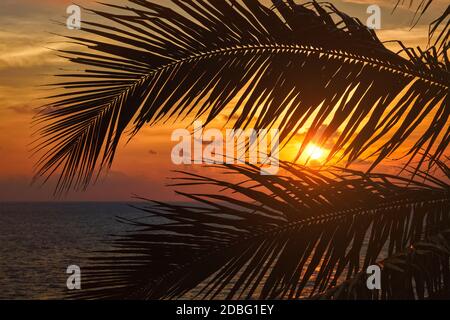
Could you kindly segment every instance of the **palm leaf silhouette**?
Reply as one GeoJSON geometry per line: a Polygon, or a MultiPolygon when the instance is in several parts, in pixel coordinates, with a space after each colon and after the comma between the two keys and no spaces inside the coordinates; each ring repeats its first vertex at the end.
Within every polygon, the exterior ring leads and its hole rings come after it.
{"type": "MultiPolygon", "coordinates": [[[[446,9],[441,16],[440,16],[430,24],[430,29],[429,33],[430,39],[434,37],[436,32],[440,26],[442,29],[436,37],[434,45],[438,50],[442,50],[442,55],[447,51],[443,49],[446,45],[448,49],[448,40],[450,29],[450,20],[449,22],[450,14],[450,5],[448,5],[446,9]]],[[[433,0],[421,0],[417,1],[417,5],[415,13],[413,19],[413,24],[415,25],[419,22],[422,17],[429,9],[433,2],[433,0]]],[[[393,11],[395,11],[399,5],[404,5],[406,0],[397,0],[393,11]]],[[[416,2],[413,1],[409,1],[409,8],[416,2]]]]}
{"type": "Polygon", "coordinates": [[[317,299],[365,300],[382,299],[409,299],[409,300],[430,298],[437,299],[448,299],[449,291],[449,274],[450,270],[449,266],[450,250],[450,228],[434,235],[429,236],[427,241],[420,241],[404,251],[396,254],[378,263],[382,268],[381,279],[381,289],[377,290],[367,290],[368,273],[361,272],[337,286],[322,294],[318,294],[312,298],[317,299]]]}
{"type": "MultiPolygon", "coordinates": [[[[433,241],[437,235],[446,233],[447,240],[450,223],[450,185],[424,172],[418,172],[419,182],[383,174],[367,174],[346,169],[319,171],[283,162],[284,176],[262,176],[256,166],[224,166],[225,173],[239,175],[238,183],[229,179],[219,180],[189,173],[175,179],[175,186],[191,188],[209,184],[220,191],[200,194],[179,192],[192,204],[155,203],[141,208],[145,213],[140,219],[122,220],[133,226],[133,230],[115,239],[115,250],[96,257],[92,266],[84,268],[83,291],[75,297],[113,299],[173,299],[191,297],[206,299],[220,298],[263,299],[314,297],[340,285],[346,296],[357,295],[347,284],[358,280],[369,265],[381,262],[383,255],[392,261],[391,269],[398,272],[392,265],[409,248],[422,248],[433,241]]],[[[448,276],[441,284],[442,274],[449,274],[448,254],[443,258],[441,249],[439,263],[427,263],[436,269],[444,264],[443,273],[421,273],[422,279],[409,289],[399,280],[386,287],[383,297],[404,298],[414,294],[419,298],[440,292],[450,284],[448,276]]],[[[439,166],[449,179],[449,167],[440,162],[439,166]]],[[[417,275],[394,279],[418,280],[417,275]]],[[[339,298],[335,290],[328,295],[339,298]]]]}
{"type": "MultiPolygon", "coordinates": [[[[420,1],[409,0],[408,2],[410,9],[415,3],[416,5],[416,10],[414,15],[413,20],[414,25],[418,23],[423,16],[430,8],[434,1],[432,0],[418,0],[420,1]]],[[[395,11],[400,5],[404,5],[406,1],[404,0],[396,0],[396,2],[393,11],[395,11]]],[[[444,13],[439,19],[441,19],[444,17],[448,16],[448,13],[444,13]]],[[[448,28],[448,24],[447,27],[445,28],[448,28]]]]}
{"type": "MultiPolygon", "coordinates": [[[[428,10],[433,2],[433,0],[418,0],[416,4],[416,9],[415,14],[413,20],[417,23],[420,19],[428,10]]],[[[393,10],[395,11],[400,5],[404,5],[405,4],[405,0],[396,0],[395,6],[393,10]]],[[[408,2],[410,9],[416,1],[412,0],[411,0],[409,1],[408,2]]]]}
{"type": "Polygon", "coordinates": [[[443,59],[449,59],[446,55],[447,50],[449,46],[448,40],[450,33],[450,4],[443,14],[431,23],[429,34],[432,41],[434,37],[434,42],[433,46],[438,49],[437,50],[443,57],[443,59]],[[437,32],[442,25],[442,29],[438,34],[437,32]]]}
{"type": "Polygon", "coordinates": [[[391,52],[359,21],[337,10],[332,4],[312,2],[302,5],[289,1],[273,1],[273,8],[268,8],[256,0],[232,1],[218,0],[172,1],[174,9],[143,0],[130,0],[131,6],[105,5],[116,13],[91,10],[107,22],[83,22],[84,37],[68,36],[69,40],[86,47],[87,51],[61,51],[61,55],[86,68],[83,72],[66,73],[59,76],[70,80],[54,84],[64,93],[53,96],[38,117],[41,136],[35,150],[41,156],[36,165],[36,179],[47,179],[56,172],[61,173],[57,186],[58,191],[86,187],[102,169],[111,166],[119,141],[128,127],[134,135],[146,124],[151,125],[165,121],[204,117],[208,123],[222,113],[235,97],[238,101],[226,113],[235,128],[253,127],[257,129],[279,126],[283,140],[288,141],[302,128],[309,128],[299,155],[321,127],[326,126],[318,142],[323,143],[338,132],[339,137],[329,155],[330,159],[336,156],[349,162],[370,155],[374,156],[373,167],[394,154],[408,140],[411,144],[402,154],[413,160],[419,152],[430,153],[436,160],[442,156],[450,140],[448,91],[449,85],[448,62],[445,45],[443,55],[432,49],[425,52],[404,48],[402,55],[391,52]],[[421,125],[426,125],[421,135],[411,135],[421,125]]]}

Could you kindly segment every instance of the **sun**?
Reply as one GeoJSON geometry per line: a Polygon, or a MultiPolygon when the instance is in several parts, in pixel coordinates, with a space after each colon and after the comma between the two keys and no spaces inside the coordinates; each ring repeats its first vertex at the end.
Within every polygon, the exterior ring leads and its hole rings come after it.
{"type": "Polygon", "coordinates": [[[304,155],[310,160],[318,161],[319,160],[323,159],[325,155],[325,150],[316,144],[310,143],[306,148],[304,152],[304,155]]]}

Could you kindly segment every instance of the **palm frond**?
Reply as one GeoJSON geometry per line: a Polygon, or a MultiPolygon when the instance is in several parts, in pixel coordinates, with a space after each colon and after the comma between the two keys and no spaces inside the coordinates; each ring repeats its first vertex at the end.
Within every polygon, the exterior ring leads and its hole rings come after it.
{"type": "MultiPolygon", "coordinates": [[[[442,14],[442,15],[435,19],[430,25],[429,36],[430,40],[435,38],[433,46],[444,55],[444,58],[447,58],[446,54],[448,47],[449,30],[450,4],[442,14]],[[436,31],[440,28],[438,27],[442,27],[442,29],[437,36],[436,31]]],[[[417,1],[417,5],[413,20],[413,25],[416,25],[427,11],[428,11],[434,0],[423,0],[417,1]]],[[[397,0],[393,12],[397,9],[399,5],[405,5],[405,0],[397,0]]],[[[413,1],[408,1],[409,7],[412,7],[415,2],[413,1]]]]}
{"type": "Polygon", "coordinates": [[[322,294],[317,295],[312,299],[333,300],[391,300],[406,299],[410,300],[425,299],[448,299],[450,292],[450,230],[443,230],[442,232],[427,237],[427,241],[421,241],[412,245],[403,252],[398,253],[377,263],[382,270],[381,277],[381,289],[373,290],[368,290],[367,285],[368,275],[366,271],[361,272],[357,274],[352,278],[329,290],[322,294]]]}
{"type": "MultiPolygon", "coordinates": [[[[414,5],[416,5],[416,8],[413,20],[413,23],[417,23],[424,14],[428,11],[430,7],[433,2],[433,0],[420,0],[416,1],[412,0],[408,0],[407,3],[410,8],[414,5]]],[[[395,3],[394,11],[401,5],[405,5],[406,0],[396,0],[396,5],[395,3]]]]}
{"type": "Polygon", "coordinates": [[[450,4],[442,15],[432,22],[430,26],[429,35],[431,41],[434,41],[433,47],[437,50],[438,54],[443,56],[443,59],[448,59],[446,53],[448,49],[449,45],[448,41],[450,34],[450,4]],[[440,27],[442,31],[437,32],[440,27]]]}
{"type": "MultiPolygon", "coordinates": [[[[141,219],[123,220],[133,226],[133,230],[115,239],[115,250],[96,257],[92,266],[84,267],[83,290],[76,298],[171,299],[181,298],[276,299],[310,297],[324,292],[355,276],[384,257],[391,257],[449,227],[450,223],[450,186],[444,181],[433,178],[422,183],[382,174],[369,174],[348,170],[327,171],[323,172],[287,163],[281,163],[286,174],[281,176],[260,176],[259,168],[252,166],[225,166],[225,172],[239,175],[238,183],[231,179],[219,180],[188,173],[175,180],[176,185],[186,187],[210,185],[218,191],[209,193],[182,193],[191,204],[155,203],[141,208],[145,213],[141,219]]],[[[419,172],[420,178],[429,176],[424,172],[419,172]]]]}
{"type": "Polygon", "coordinates": [[[350,162],[369,154],[375,157],[374,166],[397,151],[407,141],[412,142],[405,155],[413,159],[421,149],[439,159],[450,141],[448,89],[449,85],[448,60],[440,61],[437,53],[431,49],[424,53],[405,48],[408,58],[387,50],[374,33],[357,20],[336,9],[332,4],[312,2],[302,5],[289,1],[273,1],[273,8],[266,7],[257,0],[230,1],[224,0],[206,0],[172,1],[174,9],[143,0],[130,0],[131,6],[105,5],[115,12],[91,10],[107,22],[83,22],[84,37],[68,36],[69,40],[86,47],[84,51],[60,51],[63,56],[85,68],[83,72],[66,73],[59,76],[70,80],[54,84],[64,92],[54,96],[38,116],[41,137],[35,151],[42,156],[36,166],[36,179],[47,179],[55,172],[61,173],[56,190],[62,191],[71,188],[85,188],[101,169],[111,166],[119,141],[128,127],[135,135],[146,123],[151,125],[165,121],[204,117],[208,123],[225,111],[234,97],[239,101],[226,112],[234,128],[252,127],[258,130],[275,126],[281,129],[283,140],[288,141],[302,128],[309,128],[299,155],[323,125],[327,128],[319,139],[322,144],[338,133],[339,137],[330,153],[330,159],[337,155],[350,162]],[[421,135],[412,134],[421,124],[426,127],[421,135]]]}

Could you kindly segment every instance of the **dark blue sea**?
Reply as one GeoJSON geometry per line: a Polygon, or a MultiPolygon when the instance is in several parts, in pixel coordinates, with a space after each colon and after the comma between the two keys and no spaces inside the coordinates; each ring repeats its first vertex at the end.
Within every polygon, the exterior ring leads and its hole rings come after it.
{"type": "Polygon", "coordinates": [[[118,216],[132,219],[142,217],[143,213],[130,205],[143,206],[137,203],[0,203],[0,299],[56,299],[65,297],[67,290],[66,286],[68,274],[66,274],[67,266],[76,265],[81,268],[81,280],[83,272],[83,267],[91,264],[88,257],[92,257],[94,251],[109,250],[111,246],[112,235],[126,232],[130,227],[115,220],[118,216]]]}
{"type": "Polygon", "coordinates": [[[61,297],[66,288],[67,275],[66,270],[69,265],[79,265],[82,271],[87,262],[87,256],[92,255],[92,251],[107,249],[111,246],[107,240],[111,239],[110,234],[116,234],[129,228],[115,220],[117,216],[133,218],[138,216],[142,213],[125,203],[0,203],[0,299],[52,299],[61,297]]]}

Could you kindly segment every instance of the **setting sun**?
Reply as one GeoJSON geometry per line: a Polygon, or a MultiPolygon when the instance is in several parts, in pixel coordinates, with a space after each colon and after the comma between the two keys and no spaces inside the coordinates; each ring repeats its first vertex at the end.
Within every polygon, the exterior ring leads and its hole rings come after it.
{"type": "Polygon", "coordinates": [[[319,146],[315,144],[309,144],[306,148],[304,152],[305,155],[308,160],[313,160],[317,161],[323,159],[325,155],[325,150],[319,146]]]}
{"type": "MultiPolygon", "coordinates": [[[[58,301],[139,301],[167,318],[274,317],[303,311],[310,300],[330,301],[330,306],[311,305],[311,312],[358,313],[358,300],[403,301],[450,300],[450,13],[449,0],[334,0],[330,1],[274,0],[0,0],[0,297],[15,312],[27,309],[14,304],[33,300],[58,301]],[[331,302],[353,301],[341,311],[331,308],[331,302]]],[[[116,303],[107,311],[130,312],[116,303]]]]}

